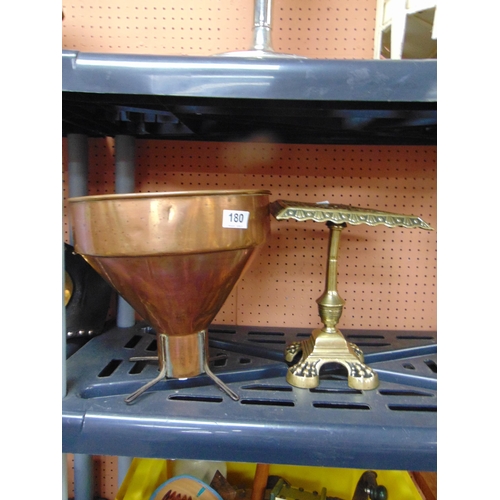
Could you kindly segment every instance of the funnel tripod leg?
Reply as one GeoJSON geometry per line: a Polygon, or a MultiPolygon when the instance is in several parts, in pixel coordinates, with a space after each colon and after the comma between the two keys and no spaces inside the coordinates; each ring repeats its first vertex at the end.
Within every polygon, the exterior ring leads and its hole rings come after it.
{"type": "Polygon", "coordinates": [[[233,391],[221,380],[213,373],[209,367],[208,352],[209,352],[208,347],[208,334],[204,330],[205,342],[204,370],[204,371],[220,389],[224,391],[229,397],[235,401],[239,401],[240,397],[233,391]]]}
{"type": "Polygon", "coordinates": [[[141,395],[147,390],[154,385],[165,378],[167,373],[167,365],[166,361],[167,357],[167,339],[166,335],[161,334],[157,337],[159,337],[159,356],[153,358],[158,359],[160,367],[160,372],[157,377],[152,380],[131,394],[124,400],[127,404],[131,404],[133,402],[141,395]]]}
{"type": "Polygon", "coordinates": [[[139,362],[154,361],[158,361],[160,357],[156,356],[137,356],[135,357],[130,357],[129,360],[131,362],[139,362]]]}

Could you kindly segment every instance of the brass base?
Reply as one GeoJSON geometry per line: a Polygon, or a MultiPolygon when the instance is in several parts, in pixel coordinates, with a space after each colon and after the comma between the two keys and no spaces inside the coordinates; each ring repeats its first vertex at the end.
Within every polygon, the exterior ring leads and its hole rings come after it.
{"type": "Polygon", "coordinates": [[[316,388],[319,384],[319,375],[321,367],[326,363],[339,363],[348,369],[348,383],[349,387],[360,390],[372,390],[379,386],[378,376],[371,368],[364,364],[364,357],[362,352],[355,344],[347,342],[340,332],[329,333],[317,328],[308,339],[290,344],[286,349],[285,358],[287,362],[292,362],[298,354],[302,352],[301,360],[289,368],[286,377],[287,382],[294,386],[301,388],[316,388]]]}

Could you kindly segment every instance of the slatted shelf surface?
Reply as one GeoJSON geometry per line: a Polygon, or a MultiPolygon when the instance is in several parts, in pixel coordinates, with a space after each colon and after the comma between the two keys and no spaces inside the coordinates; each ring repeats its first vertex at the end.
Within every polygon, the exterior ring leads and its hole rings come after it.
{"type": "Polygon", "coordinates": [[[322,372],[320,385],[314,389],[302,389],[290,386],[285,379],[287,366],[283,359],[284,346],[295,340],[302,340],[310,334],[306,329],[289,328],[213,326],[209,331],[211,368],[214,373],[240,395],[240,401],[233,401],[205,375],[183,380],[166,379],[156,385],[130,406],[123,401],[126,396],[157,375],[157,363],[130,362],[129,357],[156,355],[156,337],[146,325],[140,322],[132,328],[114,328],[90,341],[68,359],[68,393],[63,402],[63,447],[65,452],[167,458],[188,458],[399,470],[436,470],[437,362],[436,335],[432,332],[343,330],[347,339],[358,344],[365,353],[365,361],[379,373],[380,386],[374,391],[362,391],[349,388],[344,372],[333,366],[322,372]]]}

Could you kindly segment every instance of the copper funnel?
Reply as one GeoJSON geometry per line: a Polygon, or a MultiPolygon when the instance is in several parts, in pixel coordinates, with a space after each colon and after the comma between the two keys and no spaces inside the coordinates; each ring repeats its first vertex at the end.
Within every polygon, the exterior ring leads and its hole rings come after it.
{"type": "Polygon", "coordinates": [[[80,253],[157,332],[160,367],[167,377],[180,378],[192,377],[208,371],[206,359],[206,330],[236,284],[256,254],[256,249],[265,242],[269,232],[269,191],[196,191],[192,192],[177,192],[88,196],[68,199],[76,252],[80,253]]]}

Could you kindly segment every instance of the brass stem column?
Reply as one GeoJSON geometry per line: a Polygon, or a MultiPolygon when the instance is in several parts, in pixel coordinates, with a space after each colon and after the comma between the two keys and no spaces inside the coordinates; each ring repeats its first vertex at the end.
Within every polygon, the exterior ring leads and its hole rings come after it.
{"type": "Polygon", "coordinates": [[[339,295],[337,289],[337,277],[338,255],[341,232],[346,226],[346,224],[336,224],[327,222],[330,232],[330,237],[328,255],[326,279],[326,287],[324,293],[317,299],[319,314],[324,325],[322,331],[329,333],[339,333],[336,326],[342,314],[344,304],[344,300],[339,295]]]}

